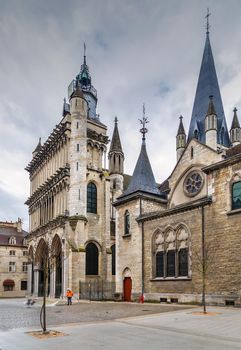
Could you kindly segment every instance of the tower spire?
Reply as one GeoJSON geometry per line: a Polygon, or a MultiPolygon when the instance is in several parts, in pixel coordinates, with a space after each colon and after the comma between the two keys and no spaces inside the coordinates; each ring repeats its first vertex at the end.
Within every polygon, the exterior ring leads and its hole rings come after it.
{"type": "Polygon", "coordinates": [[[109,160],[109,168],[110,174],[123,174],[124,162],[124,155],[121,144],[118,128],[118,121],[117,117],[115,117],[114,122],[115,124],[113,133],[109,152],[108,156],[109,160]]]}
{"type": "Polygon", "coordinates": [[[219,86],[210,41],[209,35],[209,31],[210,27],[209,20],[210,13],[208,9],[206,17],[207,18],[206,29],[206,39],[198,80],[192,113],[189,129],[188,136],[188,141],[194,137],[195,137],[195,126],[199,127],[198,128],[198,140],[205,144],[205,119],[207,112],[207,107],[209,104],[209,96],[213,96],[215,103],[215,108],[217,119],[217,143],[222,145],[226,147],[230,146],[229,134],[228,131],[219,86]]]}

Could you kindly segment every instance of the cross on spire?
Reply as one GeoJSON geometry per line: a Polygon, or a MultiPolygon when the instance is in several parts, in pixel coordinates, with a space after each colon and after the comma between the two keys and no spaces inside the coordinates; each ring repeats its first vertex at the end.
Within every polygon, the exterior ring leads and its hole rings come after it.
{"type": "Polygon", "coordinates": [[[206,19],[206,34],[209,34],[210,25],[209,22],[209,18],[211,14],[209,11],[209,8],[207,8],[207,13],[205,17],[206,19]]]}
{"type": "Polygon", "coordinates": [[[140,123],[141,123],[142,127],[140,130],[140,131],[142,134],[142,140],[145,141],[145,135],[148,131],[147,127],[146,129],[146,124],[149,122],[147,117],[145,115],[145,105],[143,102],[143,115],[142,119],[139,119],[140,123]]]}
{"type": "Polygon", "coordinates": [[[86,45],[84,41],[84,64],[86,64],[86,45]]]}

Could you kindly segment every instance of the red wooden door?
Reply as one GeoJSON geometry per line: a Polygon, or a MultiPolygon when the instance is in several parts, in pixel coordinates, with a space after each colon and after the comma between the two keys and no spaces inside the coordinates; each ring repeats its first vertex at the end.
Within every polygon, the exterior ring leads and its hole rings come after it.
{"type": "Polygon", "coordinates": [[[125,285],[123,287],[124,291],[124,301],[131,301],[131,296],[132,282],[131,277],[125,277],[124,280],[123,284],[125,285]]]}

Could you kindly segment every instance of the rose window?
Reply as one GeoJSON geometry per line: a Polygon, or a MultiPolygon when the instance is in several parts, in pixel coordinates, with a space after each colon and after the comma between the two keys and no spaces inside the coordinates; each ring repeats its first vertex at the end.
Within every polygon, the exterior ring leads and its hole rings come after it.
{"type": "Polygon", "coordinates": [[[193,172],[187,176],[184,182],[184,189],[186,193],[190,196],[193,196],[197,194],[201,189],[203,185],[203,179],[202,175],[198,172],[193,172]]]}

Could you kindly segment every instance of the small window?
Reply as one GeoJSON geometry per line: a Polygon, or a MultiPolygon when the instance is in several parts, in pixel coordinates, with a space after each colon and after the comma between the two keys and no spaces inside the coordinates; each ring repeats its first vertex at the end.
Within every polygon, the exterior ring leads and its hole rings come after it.
{"type": "Polygon", "coordinates": [[[9,255],[11,256],[15,256],[15,251],[14,250],[10,250],[9,255]]]}
{"type": "Polygon", "coordinates": [[[164,255],[163,251],[160,251],[156,253],[156,277],[164,277],[164,255]]]}
{"type": "Polygon", "coordinates": [[[24,238],[22,243],[23,243],[24,246],[27,246],[27,242],[26,238],[24,238]]]}
{"type": "Polygon", "coordinates": [[[112,275],[115,275],[116,274],[116,270],[115,261],[116,260],[115,257],[115,245],[113,245],[111,246],[112,258],[112,275]]]}
{"type": "Polygon", "coordinates": [[[79,152],[79,144],[77,144],[77,152],[79,152]]]}
{"type": "Polygon", "coordinates": [[[27,281],[25,280],[23,281],[21,281],[21,290],[27,290],[27,281]]]}
{"type": "Polygon", "coordinates": [[[23,251],[23,256],[28,256],[28,251],[23,251]]]}
{"type": "Polygon", "coordinates": [[[233,210],[241,208],[241,181],[238,182],[234,183],[233,182],[232,189],[232,208],[233,210]]]}
{"type": "Polygon", "coordinates": [[[9,244],[16,244],[16,238],[13,236],[9,238],[9,244]]]}
{"type": "Polygon", "coordinates": [[[193,159],[194,154],[194,150],[192,146],[191,148],[191,159],[193,159]]]}
{"type": "Polygon", "coordinates": [[[199,135],[198,130],[195,130],[194,133],[194,138],[198,140],[199,139],[199,135]]]}
{"type": "Polygon", "coordinates": [[[23,272],[27,272],[28,267],[28,263],[27,262],[23,262],[22,266],[22,270],[23,272]]]}
{"type": "Polygon", "coordinates": [[[79,126],[79,122],[76,123],[76,127],[78,130],[79,126]]]}
{"type": "Polygon", "coordinates": [[[97,189],[94,183],[90,182],[87,187],[87,212],[92,213],[97,213],[97,189]]]}
{"type": "Polygon", "coordinates": [[[77,161],[76,165],[76,169],[78,172],[79,165],[77,161]]]}
{"type": "Polygon", "coordinates": [[[130,234],[130,215],[127,209],[124,216],[124,234],[126,235],[130,234]]]}
{"type": "Polygon", "coordinates": [[[15,262],[9,262],[9,272],[16,272],[16,266],[15,262]]]}

